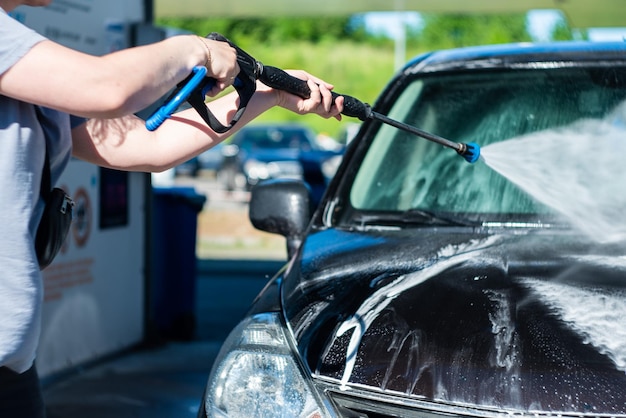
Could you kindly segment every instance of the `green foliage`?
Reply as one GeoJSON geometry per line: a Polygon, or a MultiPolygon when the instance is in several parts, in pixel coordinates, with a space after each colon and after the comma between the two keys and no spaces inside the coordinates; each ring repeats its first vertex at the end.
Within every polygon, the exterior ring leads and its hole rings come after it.
{"type": "Polygon", "coordinates": [[[325,16],[321,17],[307,17],[297,18],[282,17],[260,18],[209,18],[205,19],[193,18],[184,19],[174,18],[163,18],[158,21],[158,25],[180,28],[202,36],[212,32],[220,32],[237,44],[252,40],[259,42],[275,44],[283,44],[288,42],[297,41],[324,42],[351,38],[353,31],[356,38],[362,38],[363,29],[359,29],[352,31],[349,22],[349,17],[338,17],[325,16]]]}
{"type": "Polygon", "coordinates": [[[587,31],[580,31],[574,32],[564,21],[560,21],[553,27],[551,35],[551,39],[557,41],[566,41],[575,39],[579,40],[588,39],[587,31]]]}
{"type": "Polygon", "coordinates": [[[432,15],[423,15],[425,24],[422,31],[414,36],[413,41],[430,49],[436,49],[488,44],[496,44],[513,42],[532,41],[526,27],[526,14],[486,15],[446,14],[434,14],[432,15]]]}

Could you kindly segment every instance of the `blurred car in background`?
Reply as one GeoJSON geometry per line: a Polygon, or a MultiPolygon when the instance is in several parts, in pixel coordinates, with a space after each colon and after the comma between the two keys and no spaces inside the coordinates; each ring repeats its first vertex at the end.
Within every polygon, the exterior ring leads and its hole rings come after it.
{"type": "Polygon", "coordinates": [[[196,156],[174,167],[174,172],[175,176],[182,176],[193,177],[197,176],[199,170],[199,166],[198,157],[196,156]]]}
{"type": "Polygon", "coordinates": [[[361,127],[361,122],[345,122],[342,127],[338,135],[336,140],[339,145],[345,147],[355,138],[359,131],[361,127]]]}
{"type": "Polygon", "coordinates": [[[198,166],[199,170],[211,172],[216,173],[220,166],[222,162],[223,158],[223,151],[224,143],[220,143],[205,151],[197,156],[198,166]]]}
{"type": "Polygon", "coordinates": [[[335,150],[324,149],[317,144],[314,132],[305,125],[293,124],[259,124],[247,126],[234,135],[231,141],[223,146],[222,153],[222,160],[217,172],[218,179],[226,190],[249,190],[261,180],[283,178],[305,180],[319,194],[333,175],[340,162],[343,148],[335,150]]]}
{"type": "Polygon", "coordinates": [[[222,153],[223,143],[220,143],[207,150],[195,157],[179,165],[174,168],[175,175],[180,176],[186,176],[195,177],[199,175],[201,171],[213,172],[216,173],[223,159],[222,153]]]}

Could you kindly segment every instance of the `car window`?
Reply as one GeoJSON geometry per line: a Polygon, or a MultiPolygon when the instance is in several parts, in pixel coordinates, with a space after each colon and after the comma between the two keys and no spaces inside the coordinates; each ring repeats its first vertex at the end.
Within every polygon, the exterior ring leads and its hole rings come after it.
{"type": "MultiPolygon", "coordinates": [[[[513,138],[524,134],[567,125],[583,118],[602,118],[626,98],[626,84],[611,80],[623,80],[626,70],[611,68],[609,76],[606,69],[562,68],[558,69],[506,71],[417,77],[409,81],[395,101],[389,112],[390,117],[456,142],[475,142],[481,146],[513,138]]],[[[550,210],[529,197],[517,187],[484,164],[469,164],[454,151],[395,128],[382,124],[373,137],[349,190],[350,208],[364,211],[418,211],[474,214],[481,220],[488,221],[505,214],[547,214],[550,210]]]]}

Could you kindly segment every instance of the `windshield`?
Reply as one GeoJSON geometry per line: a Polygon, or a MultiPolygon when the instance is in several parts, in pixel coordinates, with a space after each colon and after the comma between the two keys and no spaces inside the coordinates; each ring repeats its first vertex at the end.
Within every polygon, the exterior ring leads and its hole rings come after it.
{"type": "MultiPolygon", "coordinates": [[[[599,120],[606,117],[626,99],[625,69],[585,69],[579,68],[535,69],[509,70],[417,77],[408,81],[388,113],[388,117],[459,143],[475,142],[481,147],[536,132],[567,126],[587,118],[599,120]]],[[[513,218],[539,221],[547,219],[554,212],[482,162],[469,164],[453,150],[382,123],[374,135],[349,188],[349,205],[345,206],[343,221],[355,223],[355,217],[362,219],[364,214],[381,212],[390,215],[404,213],[462,215],[477,222],[487,222],[513,218]]]]}

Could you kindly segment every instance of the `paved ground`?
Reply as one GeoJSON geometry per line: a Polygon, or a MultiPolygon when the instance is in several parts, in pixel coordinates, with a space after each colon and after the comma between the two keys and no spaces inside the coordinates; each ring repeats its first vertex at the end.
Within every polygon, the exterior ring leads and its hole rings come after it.
{"type": "Polygon", "coordinates": [[[196,418],[199,405],[212,363],[220,348],[220,342],[197,341],[186,343],[171,342],[156,348],[139,350],[117,356],[96,366],[81,371],[47,387],[44,393],[49,418],[166,418],[196,418]]]}
{"type": "Polygon", "coordinates": [[[124,353],[119,353],[99,363],[44,382],[44,396],[48,411],[48,418],[196,418],[198,408],[211,367],[223,341],[230,331],[243,317],[253,299],[281,263],[274,261],[253,261],[205,260],[199,262],[197,285],[196,310],[197,323],[195,340],[187,342],[170,341],[151,347],[139,347],[124,353]]]}

